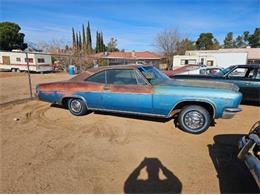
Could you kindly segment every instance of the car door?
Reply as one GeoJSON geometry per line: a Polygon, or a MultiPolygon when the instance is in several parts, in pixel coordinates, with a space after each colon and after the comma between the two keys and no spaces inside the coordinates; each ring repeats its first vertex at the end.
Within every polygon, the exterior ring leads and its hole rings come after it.
{"type": "Polygon", "coordinates": [[[103,98],[102,93],[103,93],[106,82],[105,75],[106,74],[105,71],[101,71],[89,77],[85,80],[85,85],[86,91],[80,93],[86,99],[88,108],[93,109],[103,109],[103,98]]]}
{"type": "Polygon", "coordinates": [[[234,69],[227,75],[226,76],[226,80],[229,82],[236,84],[240,89],[240,91],[243,95],[243,100],[250,101],[251,101],[253,96],[254,96],[255,91],[254,82],[253,83],[254,79],[255,69],[251,67],[238,67],[234,69]]]}
{"type": "Polygon", "coordinates": [[[106,71],[107,84],[104,88],[103,99],[103,105],[104,109],[115,111],[119,111],[133,113],[144,113],[151,114],[153,110],[152,107],[152,86],[148,84],[136,70],[132,69],[112,69],[106,71]]]}

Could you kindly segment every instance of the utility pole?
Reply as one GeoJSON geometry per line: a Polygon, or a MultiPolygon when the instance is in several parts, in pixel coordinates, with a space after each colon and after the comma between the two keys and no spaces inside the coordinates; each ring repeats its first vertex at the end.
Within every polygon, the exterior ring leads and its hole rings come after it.
{"type": "Polygon", "coordinates": [[[27,67],[28,77],[29,84],[30,96],[31,100],[32,98],[32,91],[31,78],[30,74],[29,63],[28,52],[26,52],[27,67]]]}

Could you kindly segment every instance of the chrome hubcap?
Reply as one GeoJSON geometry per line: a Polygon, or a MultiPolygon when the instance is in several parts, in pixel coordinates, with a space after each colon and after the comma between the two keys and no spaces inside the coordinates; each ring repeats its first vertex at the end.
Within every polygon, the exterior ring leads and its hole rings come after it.
{"type": "Polygon", "coordinates": [[[80,102],[77,100],[72,100],[71,103],[71,108],[73,112],[80,112],[82,107],[80,102]]]}
{"type": "Polygon", "coordinates": [[[204,117],[200,112],[196,111],[191,111],[187,113],[186,113],[184,117],[184,121],[186,126],[193,130],[195,130],[199,129],[203,126],[205,122],[205,118],[204,117]]]}

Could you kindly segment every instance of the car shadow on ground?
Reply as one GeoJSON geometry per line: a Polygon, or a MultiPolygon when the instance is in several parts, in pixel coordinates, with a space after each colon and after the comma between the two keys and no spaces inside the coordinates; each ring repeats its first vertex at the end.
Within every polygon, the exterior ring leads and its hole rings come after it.
{"type": "Polygon", "coordinates": [[[109,115],[117,117],[128,118],[140,120],[144,120],[158,122],[162,122],[164,123],[170,121],[172,118],[155,117],[151,116],[138,115],[132,114],[122,113],[108,112],[98,111],[94,111],[95,114],[105,115],[109,115]]]}
{"type": "Polygon", "coordinates": [[[181,193],[182,188],[182,184],[178,178],[168,169],[164,166],[158,158],[145,158],[133,171],[129,176],[125,182],[124,187],[124,191],[125,193],[134,194],[166,194],[170,193],[172,194],[181,193]],[[140,174],[143,169],[145,169],[147,174],[147,178],[145,179],[139,179],[140,174]],[[161,169],[161,171],[164,179],[160,178],[159,173],[161,169]]]}
{"type": "Polygon", "coordinates": [[[209,154],[214,164],[215,168],[217,172],[217,176],[219,180],[220,193],[258,193],[258,189],[257,185],[252,176],[247,168],[244,163],[237,158],[238,151],[238,143],[239,139],[241,139],[243,135],[239,134],[225,134],[219,135],[214,136],[214,142],[212,145],[208,145],[209,154]]]}

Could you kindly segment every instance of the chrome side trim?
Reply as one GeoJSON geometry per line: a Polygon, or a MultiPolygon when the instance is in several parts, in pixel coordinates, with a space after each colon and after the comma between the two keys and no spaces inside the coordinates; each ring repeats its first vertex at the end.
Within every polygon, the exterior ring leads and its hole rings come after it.
{"type": "Polygon", "coordinates": [[[134,112],[126,111],[116,110],[104,109],[92,108],[88,108],[89,110],[96,111],[103,111],[107,112],[120,113],[130,114],[137,115],[153,116],[158,117],[167,118],[167,116],[163,115],[155,114],[151,114],[139,112],[134,112]]]}

